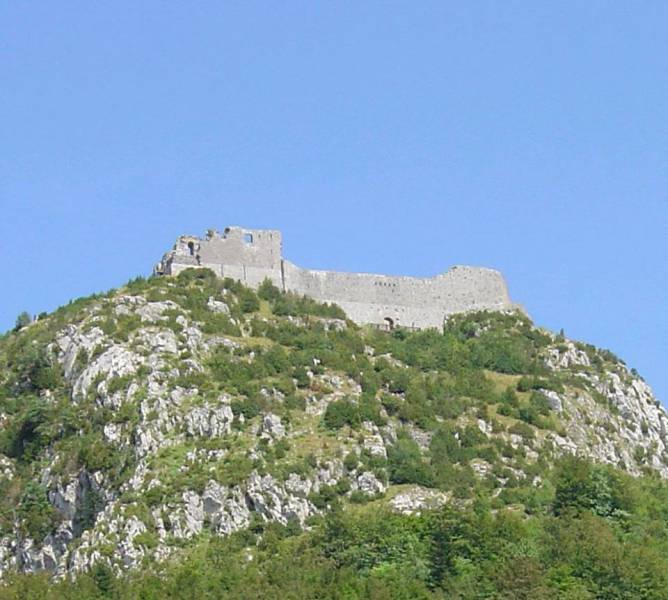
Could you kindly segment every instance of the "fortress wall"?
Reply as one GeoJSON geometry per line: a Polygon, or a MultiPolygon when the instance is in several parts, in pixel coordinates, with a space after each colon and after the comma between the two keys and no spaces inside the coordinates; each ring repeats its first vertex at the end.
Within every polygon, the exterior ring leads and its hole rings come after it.
{"type": "Polygon", "coordinates": [[[440,275],[430,278],[421,278],[358,273],[345,273],[302,269],[281,257],[281,235],[279,231],[249,230],[229,226],[222,235],[210,230],[204,239],[182,236],[156,267],[155,272],[174,275],[189,267],[209,268],[220,277],[230,277],[255,289],[268,277],[277,287],[324,302],[333,302],[341,306],[352,320],[361,324],[368,323],[386,325],[390,319],[393,325],[421,328],[430,327],[440,328],[446,316],[453,313],[484,309],[497,310],[517,308],[510,300],[504,279],[498,271],[484,268],[457,266],[440,275]]]}
{"type": "Polygon", "coordinates": [[[445,273],[436,277],[440,291],[437,301],[445,300],[450,312],[459,312],[467,310],[488,309],[498,309],[511,308],[513,305],[510,299],[505,281],[501,273],[495,270],[486,268],[462,266],[455,266],[445,273]]]}
{"type": "Polygon", "coordinates": [[[388,326],[388,317],[394,326],[401,326],[413,328],[441,328],[443,324],[445,313],[437,307],[416,307],[373,303],[353,302],[342,300],[332,300],[342,308],[350,319],[359,324],[374,324],[388,326]]]}
{"type": "Polygon", "coordinates": [[[170,263],[169,274],[175,276],[185,269],[192,268],[206,268],[211,270],[218,276],[223,278],[227,277],[239,281],[252,288],[258,288],[261,283],[267,278],[280,289],[283,289],[283,283],[280,269],[273,269],[261,267],[256,267],[240,265],[232,265],[202,262],[199,264],[195,263],[173,262],[170,263]]]}
{"type": "Polygon", "coordinates": [[[359,323],[370,323],[385,324],[388,317],[397,325],[412,327],[440,327],[446,314],[479,309],[501,309],[512,307],[502,275],[494,270],[469,267],[455,267],[446,273],[432,278],[396,277],[382,275],[304,270],[284,260],[285,288],[321,301],[337,303],[344,309],[351,319],[359,323]]]}
{"type": "Polygon", "coordinates": [[[260,267],[227,265],[222,265],[221,270],[221,276],[231,278],[240,281],[250,287],[257,289],[263,281],[267,278],[276,286],[280,289],[283,289],[283,284],[280,267],[277,269],[272,269],[260,267]]]}

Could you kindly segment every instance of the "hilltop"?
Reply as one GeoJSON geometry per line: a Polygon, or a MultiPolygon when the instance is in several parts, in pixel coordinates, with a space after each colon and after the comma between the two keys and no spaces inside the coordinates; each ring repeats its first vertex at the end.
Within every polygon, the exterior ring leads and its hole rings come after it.
{"type": "Polygon", "coordinates": [[[139,278],[105,294],[80,299],[0,338],[0,572],[8,598],[26,588],[56,595],[141,597],[344,597],[665,598],[668,593],[666,549],[668,505],[668,416],[645,382],[612,353],[536,327],[524,313],[481,311],[450,315],[442,329],[379,331],[353,323],[339,306],[280,290],[267,280],[255,290],[202,268],[184,270],[174,277],[139,278]]]}

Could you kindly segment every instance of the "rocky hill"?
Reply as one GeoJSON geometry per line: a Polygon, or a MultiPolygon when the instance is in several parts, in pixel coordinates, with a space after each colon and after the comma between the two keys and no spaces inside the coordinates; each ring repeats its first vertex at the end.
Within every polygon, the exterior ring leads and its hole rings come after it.
{"type": "MultiPolygon", "coordinates": [[[[661,479],[668,476],[668,416],[645,382],[611,353],[538,328],[520,313],[471,313],[450,318],[442,331],[382,331],[354,326],[337,307],[282,293],[267,283],[256,292],[204,270],[188,270],[173,278],[136,279],[117,291],[76,301],[0,338],[0,577],[15,582],[18,573],[44,573],[43,580],[75,576],[132,577],[133,573],[158,573],[216,540],[235,540],[236,564],[258,561],[270,533],[299,538],[317,536],[329,514],[386,515],[386,522],[451,511],[468,514],[484,501],[490,515],[558,514],[565,456],[586,458],[588,489],[577,493],[604,520],[642,508],[617,498],[615,490],[636,488],[633,478],[664,490],[661,479]],[[594,509],[605,498],[609,509],[594,509]]],[[[424,575],[425,590],[439,591],[444,575],[435,584],[433,557],[424,575]]],[[[547,598],[618,597],[592,594],[558,595],[545,582],[547,598]]],[[[521,597],[472,593],[452,597],[521,597]]],[[[668,514],[668,502],[655,510],[668,514]]]]}

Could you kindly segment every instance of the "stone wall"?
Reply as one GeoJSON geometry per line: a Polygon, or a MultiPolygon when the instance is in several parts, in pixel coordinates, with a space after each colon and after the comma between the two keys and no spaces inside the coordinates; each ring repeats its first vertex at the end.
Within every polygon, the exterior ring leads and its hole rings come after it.
{"type": "Polygon", "coordinates": [[[320,301],[337,303],[356,323],[420,328],[440,327],[446,315],[473,310],[502,310],[516,308],[510,299],[502,274],[492,269],[463,266],[454,266],[443,274],[428,278],[403,277],[358,273],[347,273],[303,269],[282,258],[280,231],[250,230],[229,226],[222,235],[210,230],[204,239],[187,236],[180,237],[174,247],[155,268],[155,273],[176,275],[183,269],[191,267],[209,268],[221,277],[231,277],[256,289],[266,277],[283,290],[305,295],[320,301]]]}

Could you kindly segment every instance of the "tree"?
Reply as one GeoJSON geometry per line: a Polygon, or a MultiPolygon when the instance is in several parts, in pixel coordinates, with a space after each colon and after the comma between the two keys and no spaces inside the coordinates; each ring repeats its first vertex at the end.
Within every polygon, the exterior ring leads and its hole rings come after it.
{"type": "Polygon", "coordinates": [[[407,483],[415,483],[421,485],[429,486],[433,485],[433,477],[429,465],[423,462],[421,452],[419,446],[410,437],[399,437],[394,445],[391,446],[388,451],[388,463],[390,474],[390,480],[394,483],[398,484],[407,483]]]}
{"type": "Polygon", "coordinates": [[[258,289],[258,295],[261,299],[269,301],[274,301],[279,298],[281,294],[280,289],[273,284],[269,278],[265,278],[258,289]]]}
{"type": "Polygon", "coordinates": [[[28,312],[24,311],[17,316],[14,329],[15,333],[16,332],[30,324],[32,322],[32,318],[28,312]]]}
{"type": "Polygon", "coordinates": [[[260,309],[259,300],[255,292],[248,288],[244,288],[238,293],[239,307],[243,313],[251,313],[260,309]]]}

